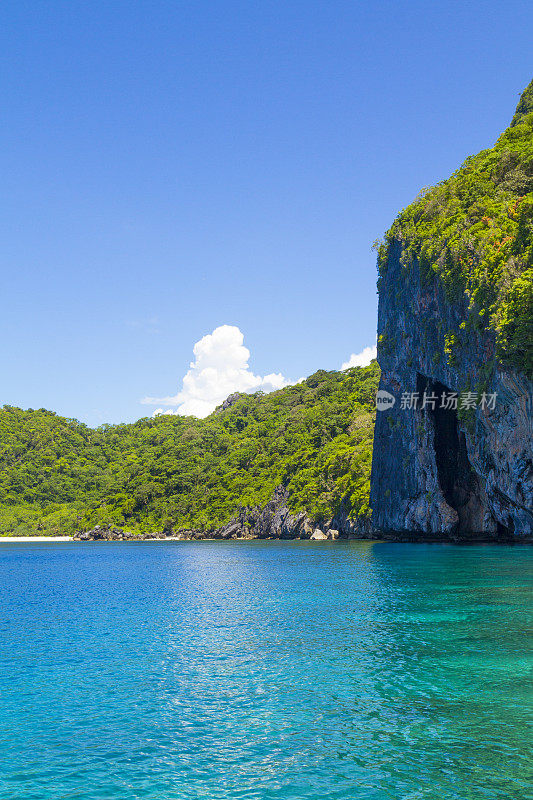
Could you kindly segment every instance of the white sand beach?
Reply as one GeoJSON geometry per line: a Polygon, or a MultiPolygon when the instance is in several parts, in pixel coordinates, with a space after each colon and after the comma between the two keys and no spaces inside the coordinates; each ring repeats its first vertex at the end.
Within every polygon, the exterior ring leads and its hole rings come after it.
{"type": "Polygon", "coordinates": [[[0,543],[18,543],[37,542],[35,543],[44,542],[65,542],[72,541],[72,537],[66,536],[15,536],[17,537],[9,536],[0,536],[0,543]]]}

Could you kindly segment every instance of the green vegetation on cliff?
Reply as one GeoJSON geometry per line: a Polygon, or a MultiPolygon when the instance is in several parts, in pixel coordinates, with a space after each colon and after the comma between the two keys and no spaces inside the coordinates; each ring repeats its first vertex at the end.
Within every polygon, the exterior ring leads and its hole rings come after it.
{"type": "Polygon", "coordinates": [[[498,358],[533,376],[533,80],[522,95],[512,122],[493,147],[467,159],[460,169],[447,180],[421,193],[414,203],[401,212],[380,246],[378,264],[381,278],[385,275],[389,250],[395,241],[402,245],[404,266],[408,268],[413,259],[418,260],[423,276],[437,275],[451,301],[466,292],[469,302],[465,326],[495,332],[498,358]]]}
{"type": "Polygon", "coordinates": [[[67,533],[99,523],[111,523],[143,531],[172,526],[213,528],[227,521],[240,507],[264,504],[279,483],[289,488],[291,511],[304,510],[317,521],[332,516],[346,497],[353,516],[368,514],[368,506],[375,395],[380,374],[376,361],[368,367],[338,372],[319,371],[301,383],[267,395],[241,395],[230,408],[201,420],[192,417],[158,416],[127,425],[105,426],[95,429],[45,410],[25,411],[6,405],[0,412],[0,533],[67,533]]]}

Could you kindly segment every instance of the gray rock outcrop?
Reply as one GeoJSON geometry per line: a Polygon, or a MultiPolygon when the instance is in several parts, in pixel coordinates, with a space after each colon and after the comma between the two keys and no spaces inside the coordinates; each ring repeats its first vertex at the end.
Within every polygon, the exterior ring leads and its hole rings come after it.
{"type": "Polygon", "coordinates": [[[495,362],[495,335],[487,330],[464,336],[457,360],[447,359],[445,335],[449,330],[461,333],[461,323],[467,316],[467,298],[450,303],[436,278],[422,280],[418,263],[414,259],[408,275],[402,262],[402,243],[398,241],[391,247],[379,297],[378,332],[381,339],[377,357],[382,370],[380,389],[394,395],[395,405],[377,413],[374,443],[370,502],[374,529],[388,536],[406,535],[419,538],[533,540],[533,383],[524,376],[495,362]],[[459,409],[442,407],[442,396],[449,398],[452,392],[459,396],[459,409]],[[475,407],[460,410],[468,391],[476,396],[475,407]],[[423,401],[428,398],[436,397],[436,403],[423,401]],[[408,406],[416,396],[416,407],[408,406]]]}
{"type": "Polygon", "coordinates": [[[78,532],[72,539],[79,541],[116,541],[165,539],[168,535],[165,533],[154,532],[146,533],[133,533],[114,526],[102,525],[97,525],[90,530],[78,532]]]}
{"type": "Polygon", "coordinates": [[[250,507],[241,509],[235,517],[225,525],[217,529],[213,534],[214,538],[230,539],[235,538],[257,538],[261,539],[272,538],[288,539],[301,538],[309,538],[311,532],[304,513],[292,514],[288,507],[289,494],[284,487],[278,486],[274,491],[269,501],[263,506],[250,507]]]}
{"type": "Polygon", "coordinates": [[[241,396],[239,392],[236,392],[231,394],[223,401],[221,405],[216,408],[214,413],[219,414],[232,407],[238,400],[240,396],[241,396]]]}

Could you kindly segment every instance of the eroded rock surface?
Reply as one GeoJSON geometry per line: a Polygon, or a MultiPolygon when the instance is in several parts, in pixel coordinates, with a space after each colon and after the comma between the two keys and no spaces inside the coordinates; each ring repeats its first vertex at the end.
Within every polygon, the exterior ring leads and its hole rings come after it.
{"type": "Polygon", "coordinates": [[[463,340],[455,360],[446,353],[446,334],[450,331],[461,333],[461,323],[467,316],[467,298],[452,303],[445,297],[437,278],[422,280],[416,258],[406,272],[400,241],[390,251],[380,289],[378,331],[381,340],[377,358],[382,370],[380,388],[395,396],[395,405],[377,413],[373,455],[371,500],[373,528],[387,535],[410,535],[421,538],[533,540],[533,383],[524,375],[495,362],[495,337],[490,331],[470,332],[463,340]],[[463,397],[467,391],[476,396],[476,408],[457,410],[441,407],[443,393],[448,396],[452,391],[463,397]],[[417,408],[401,407],[404,394],[417,393],[417,408]],[[436,403],[423,403],[424,394],[437,397],[436,403]],[[495,394],[494,408],[487,407],[495,394]]]}

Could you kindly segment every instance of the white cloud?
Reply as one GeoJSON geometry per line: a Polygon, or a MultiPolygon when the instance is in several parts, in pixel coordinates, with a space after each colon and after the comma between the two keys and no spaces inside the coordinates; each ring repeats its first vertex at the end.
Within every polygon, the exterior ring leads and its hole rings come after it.
{"type": "Polygon", "coordinates": [[[287,380],[281,373],[274,373],[264,376],[255,375],[248,366],[250,351],[243,345],[244,335],[237,326],[222,325],[198,341],[194,346],[193,351],[195,358],[183,379],[182,389],[176,395],[160,398],[146,397],[140,402],[159,406],[153,415],[164,414],[193,415],[202,418],[209,414],[233,392],[274,391],[295,382],[287,380]]]}
{"type": "Polygon", "coordinates": [[[377,357],[377,346],[367,346],[360,352],[356,354],[352,353],[348,361],[342,364],[341,371],[354,367],[368,366],[370,364],[371,360],[377,357]]]}

